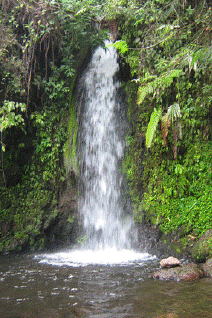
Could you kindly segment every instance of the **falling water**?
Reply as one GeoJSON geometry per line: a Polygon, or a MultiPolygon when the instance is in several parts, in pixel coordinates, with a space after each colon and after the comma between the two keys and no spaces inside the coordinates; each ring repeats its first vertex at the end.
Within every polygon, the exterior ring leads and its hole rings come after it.
{"type": "Polygon", "coordinates": [[[107,49],[100,47],[96,50],[89,65],[82,78],[83,86],[83,93],[81,96],[81,103],[84,105],[79,108],[83,111],[81,123],[81,139],[82,173],[82,182],[84,186],[84,196],[80,203],[80,208],[82,215],[87,247],[94,249],[99,249],[115,247],[118,249],[131,248],[132,224],[132,219],[126,216],[127,211],[123,211],[121,187],[122,183],[122,176],[120,172],[120,162],[123,156],[125,145],[125,136],[123,136],[123,131],[124,121],[120,126],[119,117],[119,113],[121,109],[117,96],[120,82],[116,80],[116,75],[119,69],[118,58],[116,51],[111,45],[107,49]]]}
{"type": "Polygon", "coordinates": [[[107,49],[100,47],[96,50],[87,68],[82,75],[78,88],[79,96],[77,106],[80,126],[79,133],[79,153],[81,169],[80,185],[81,185],[79,208],[82,218],[83,227],[81,241],[84,241],[81,246],[56,253],[38,255],[34,257],[42,263],[47,263],[53,265],[82,266],[90,264],[129,264],[136,261],[141,262],[154,258],[147,253],[143,253],[137,252],[132,249],[133,244],[136,240],[136,233],[132,215],[130,215],[129,204],[126,204],[126,193],[124,196],[123,177],[121,171],[121,161],[123,157],[125,147],[126,125],[126,108],[123,113],[123,103],[119,102],[119,97],[120,82],[116,79],[116,75],[119,69],[119,65],[117,60],[118,56],[114,48],[110,44],[107,49]]]}

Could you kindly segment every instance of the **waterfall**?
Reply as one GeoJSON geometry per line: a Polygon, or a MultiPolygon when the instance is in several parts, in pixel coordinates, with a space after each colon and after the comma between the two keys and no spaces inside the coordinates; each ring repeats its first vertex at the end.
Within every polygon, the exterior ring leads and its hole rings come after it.
{"type": "Polygon", "coordinates": [[[120,163],[123,156],[125,145],[125,137],[123,130],[124,122],[120,122],[120,118],[121,106],[118,100],[118,90],[120,86],[120,82],[116,79],[116,75],[119,70],[118,57],[116,51],[111,45],[106,48],[100,47],[96,50],[90,62],[81,79],[80,99],[78,108],[82,113],[81,118],[80,141],[81,171],[81,181],[83,185],[83,197],[79,203],[79,209],[82,215],[83,223],[83,233],[85,234],[86,246],[92,249],[101,249],[111,247],[122,249],[131,247],[132,226],[133,226],[132,218],[126,215],[127,211],[123,211],[123,200],[121,188],[123,177],[121,171],[120,163]]]}
{"type": "Polygon", "coordinates": [[[123,110],[124,103],[120,102],[119,94],[120,82],[116,79],[116,75],[119,69],[119,65],[117,61],[118,56],[114,48],[110,45],[107,49],[100,47],[95,51],[91,60],[87,68],[82,75],[78,87],[78,97],[77,108],[79,123],[79,159],[81,168],[80,179],[80,191],[79,210],[82,217],[83,228],[82,231],[82,239],[84,236],[85,241],[74,248],[56,253],[45,254],[34,256],[39,262],[60,266],[85,266],[91,264],[132,264],[136,262],[143,265],[143,262],[155,258],[147,253],[141,253],[132,249],[134,241],[136,242],[135,228],[132,215],[130,215],[123,184],[124,184],[121,168],[121,161],[124,155],[126,130],[126,108],[124,113],[123,110]]]}

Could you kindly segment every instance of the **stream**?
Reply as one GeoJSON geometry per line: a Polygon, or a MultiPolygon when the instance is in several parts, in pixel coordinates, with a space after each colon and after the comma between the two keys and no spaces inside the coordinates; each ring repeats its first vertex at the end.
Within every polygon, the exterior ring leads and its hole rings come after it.
{"type": "Polygon", "coordinates": [[[40,255],[24,255],[16,256],[1,256],[0,261],[0,318],[70,318],[74,317],[113,318],[130,317],[157,318],[170,317],[181,318],[207,318],[212,317],[212,280],[204,278],[197,282],[167,282],[155,281],[149,278],[149,274],[159,267],[159,260],[155,259],[142,261],[135,261],[128,264],[108,265],[89,264],[77,265],[52,265],[40,262],[40,255]]]}

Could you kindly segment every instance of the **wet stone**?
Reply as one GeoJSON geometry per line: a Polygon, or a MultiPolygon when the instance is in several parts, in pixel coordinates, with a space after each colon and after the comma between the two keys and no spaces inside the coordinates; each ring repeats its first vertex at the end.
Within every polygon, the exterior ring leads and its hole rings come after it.
{"type": "Polygon", "coordinates": [[[198,280],[203,277],[203,272],[198,268],[197,264],[191,263],[190,264],[179,266],[181,267],[169,268],[165,268],[151,275],[151,278],[167,281],[194,281],[198,280]]]}
{"type": "Polygon", "coordinates": [[[199,262],[204,262],[212,257],[212,229],[211,229],[207,231],[197,240],[192,249],[192,257],[194,261],[199,262]]]}
{"type": "Polygon", "coordinates": [[[204,274],[204,276],[208,277],[212,277],[212,258],[208,260],[207,259],[206,264],[205,262],[202,266],[204,274]]]}
{"type": "Polygon", "coordinates": [[[161,267],[164,268],[170,268],[178,266],[180,266],[180,261],[178,259],[171,256],[172,257],[165,258],[167,259],[162,259],[160,263],[161,267]]]}

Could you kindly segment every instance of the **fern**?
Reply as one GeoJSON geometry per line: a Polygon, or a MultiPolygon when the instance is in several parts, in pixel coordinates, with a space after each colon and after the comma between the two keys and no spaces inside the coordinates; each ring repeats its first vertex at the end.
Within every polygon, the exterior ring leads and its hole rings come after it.
{"type": "Polygon", "coordinates": [[[176,122],[177,119],[181,117],[181,112],[180,107],[178,103],[174,103],[173,105],[169,106],[167,111],[165,115],[162,116],[162,111],[160,108],[159,110],[155,109],[151,115],[146,134],[146,147],[149,148],[151,147],[152,143],[158,124],[161,118],[161,132],[163,140],[165,145],[167,144],[167,140],[166,139],[171,123],[174,125],[172,125],[173,143],[173,147],[174,159],[176,158],[177,154],[177,147],[178,135],[179,133],[179,138],[182,139],[182,127],[180,123],[181,122],[176,122]]]}
{"type": "Polygon", "coordinates": [[[154,92],[154,85],[153,87],[152,83],[147,83],[147,85],[139,87],[138,92],[138,105],[142,104],[142,103],[146,97],[148,95],[149,95],[154,92]]]}
{"type": "Polygon", "coordinates": [[[166,113],[162,118],[161,123],[161,132],[164,143],[165,146],[167,143],[166,139],[168,132],[168,131],[170,124],[170,119],[167,115],[166,113]]]}
{"type": "Polygon", "coordinates": [[[178,103],[174,103],[173,105],[169,106],[167,112],[167,116],[169,117],[172,122],[176,119],[180,117],[181,117],[181,112],[180,107],[178,103]]]}
{"type": "Polygon", "coordinates": [[[175,123],[177,119],[181,117],[181,112],[180,107],[178,103],[174,103],[173,105],[169,106],[166,114],[162,117],[161,124],[161,131],[163,140],[165,145],[167,144],[167,140],[166,139],[171,122],[172,123],[173,123],[172,127],[173,143],[173,147],[174,159],[176,159],[177,155],[177,147],[178,135],[179,133],[179,138],[182,139],[182,127],[180,123],[180,122],[175,123]]]}
{"type": "Polygon", "coordinates": [[[146,147],[149,148],[151,147],[154,136],[159,120],[161,119],[162,111],[161,109],[154,109],[153,113],[151,115],[149,123],[147,128],[146,137],[146,147]]]}
{"type": "MultiPolygon", "coordinates": [[[[164,145],[168,144],[167,143],[166,139],[171,122],[173,123],[177,118],[181,117],[181,112],[180,107],[178,103],[174,103],[173,105],[169,106],[167,112],[162,118],[161,125],[161,129],[162,137],[164,141],[164,145]]],[[[179,128],[179,132],[180,136],[182,135],[182,131],[180,131],[180,123],[178,123],[179,128]]]]}
{"type": "Polygon", "coordinates": [[[153,98],[157,90],[163,91],[171,85],[173,81],[173,79],[180,76],[182,72],[182,70],[179,70],[175,69],[164,73],[158,78],[157,78],[150,82],[144,83],[146,80],[146,78],[144,78],[143,83],[143,85],[139,87],[138,92],[138,105],[141,105],[144,100],[148,95],[153,94],[153,98]]]}

